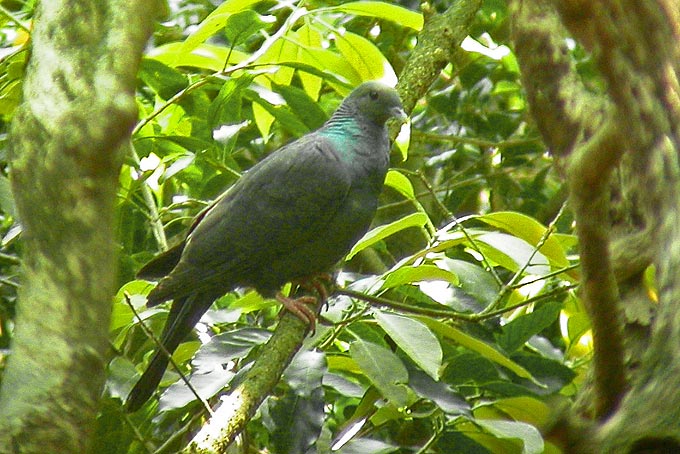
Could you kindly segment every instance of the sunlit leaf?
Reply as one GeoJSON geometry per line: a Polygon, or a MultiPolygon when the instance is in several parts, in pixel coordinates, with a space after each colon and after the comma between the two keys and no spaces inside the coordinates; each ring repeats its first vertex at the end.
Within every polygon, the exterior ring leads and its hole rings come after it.
{"type": "Polygon", "coordinates": [[[485,416],[481,410],[490,407],[499,410],[499,414],[493,416],[495,417],[509,416],[518,421],[528,423],[537,428],[545,428],[551,419],[552,409],[544,402],[534,397],[526,396],[513,397],[501,399],[476,408],[474,413],[476,418],[487,419],[493,419],[491,415],[485,416]]]}
{"type": "Polygon", "coordinates": [[[247,40],[248,38],[267,26],[267,22],[265,22],[259,14],[252,10],[246,10],[230,15],[227,20],[225,26],[225,35],[231,46],[238,44],[247,40]]]}
{"type": "Polygon", "coordinates": [[[227,0],[223,2],[204,19],[185,41],[182,45],[183,52],[189,52],[225,27],[230,16],[235,13],[242,11],[262,0],[227,0]]]}
{"type": "Polygon", "coordinates": [[[222,70],[227,62],[231,65],[239,63],[247,58],[246,54],[236,50],[230,51],[227,47],[204,43],[197,46],[189,50],[182,47],[181,43],[170,43],[153,49],[149,54],[149,56],[164,63],[169,66],[174,67],[193,67],[217,72],[222,70]]]}
{"type": "Polygon", "coordinates": [[[410,120],[401,125],[400,130],[394,142],[397,147],[401,153],[402,160],[406,161],[408,157],[408,153],[410,145],[411,137],[411,124],[410,120]]]}
{"type": "Polygon", "coordinates": [[[385,181],[385,185],[394,189],[398,192],[405,197],[409,199],[414,199],[415,197],[413,186],[408,178],[397,170],[391,169],[387,173],[385,181]]]}
{"type": "Polygon", "coordinates": [[[381,18],[395,22],[403,26],[417,30],[421,30],[424,22],[422,14],[409,10],[400,6],[385,2],[375,1],[357,1],[353,2],[348,2],[333,8],[333,9],[352,14],[381,18]]]}
{"type": "Polygon", "coordinates": [[[434,265],[421,265],[417,266],[407,266],[396,269],[388,274],[380,289],[397,287],[406,284],[410,284],[425,281],[439,280],[447,282],[454,285],[458,285],[458,276],[451,272],[440,268],[434,265]]]}
{"type": "Polygon", "coordinates": [[[254,102],[253,106],[258,105],[279,123],[284,128],[295,136],[299,137],[310,131],[310,128],[303,123],[297,116],[292,113],[288,107],[284,105],[280,106],[274,106],[262,98],[253,96],[248,93],[247,97],[254,102]]]}
{"type": "Polygon", "coordinates": [[[323,72],[326,72],[341,79],[345,84],[344,86],[336,83],[332,84],[334,88],[339,89],[339,93],[344,95],[348,94],[352,86],[360,84],[363,80],[361,76],[347,59],[335,52],[321,48],[311,48],[299,47],[299,61],[308,65],[314,67],[323,72]]]}
{"type": "Polygon", "coordinates": [[[491,232],[480,235],[476,238],[477,246],[485,257],[513,272],[524,269],[526,273],[536,275],[542,275],[550,273],[549,263],[546,257],[527,242],[514,236],[498,232],[491,232]]]}
{"type": "MultiPolygon", "coordinates": [[[[502,229],[534,246],[546,235],[547,228],[536,220],[521,213],[515,212],[496,212],[479,216],[478,219],[488,224],[502,229]]],[[[570,265],[562,246],[558,240],[550,235],[540,249],[541,253],[550,260],[554,267],[566,267],[570,265]]]]}
{"type": "Polygon", "coordinates": [[[427,215],[423,213],[413,213],[389,224],[377,227],[366,233],[362,239],[357,242],[348,255],[347,260],[351,259],[356,254],[362,250],[393,234],[410,227],[423,227],[429,220],[427,215]]]}
{"type": "Polygon", "coordinates": [[[544,451],[544,444],[543,439],[539,431],[534,427],[528,424],[522,422],[498,420],[483,420],[477,419],[475,422],[496,436],[501,438],[518,439],[523,442],[522,454],[542,454],[544,451]]]}
{"type": "MultiPolygon", "coordinates": [[[[322,49],[322,41],[323,37],[319,31],[309,25],[309,23],[304,23],[296,32],[297,39],[299,43],[297,60],[304,63],[306,56],[306,48],[322,49]]],[[[298,75],[305,90],[312,100],[318,100],[319,95],[321,88],[323,79],[321,77],[299,70],[298,75]]]]}
{"type": "Polygon", "coordinates": [[[335,36],[335,42],[340,52],[356,71],[360,76],[362,80],[380,80],[388,85],[392,85],[396,84],[397,78],[395,73],[390,64],[381,52],[372,42],[361,36],[350,32],[335,36]]]}

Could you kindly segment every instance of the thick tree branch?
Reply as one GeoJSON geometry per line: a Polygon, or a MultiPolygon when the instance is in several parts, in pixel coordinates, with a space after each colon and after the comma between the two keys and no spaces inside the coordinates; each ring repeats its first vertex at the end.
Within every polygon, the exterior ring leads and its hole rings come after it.
{"type": "Polygon", "coordinates": [[[680,148],[680,110],[678,77],[680,72],[680,16],[676,2],[665,0],[643,0],[631,3],[611,0],[600,2],[577,2],[584,8],[575,8],[575,2],[557,1],[564,20],[576,37],[592,49],[599,67],[608,85],[608,91],[618,113],[615,120],[632,151],[628,170],[637,185],[637,194],[646,210],[647,226],[660,244],[654,254],[659,280],[659,306],[650,343],[629,393],[621,405],[621,409],[601,431],[602,446],[598,452],[676,452],[680,445],[680,399],[675,391],[680,387],[680,310],[680,287],[677,282],[677,271],[680,266],[680,165],[677,158],[680,148]]]}
{"type": "Polygon", "coordinates": [[[425,11],[426,20],[423,28],[418,36],[418,44],[411,54],[399,78],[397,89],[401,97],[406,112],[411,112],[419,99],[427,93],[428,89],[446,65],[455,59],[456,54],[460,51],[460,44],[468,34],[470,24],[481,4],[481,0],[456,0],[443,14],[433,14],[429,11],[425,11]]]}
{"type": "Polygon", "coordinates": [[[623,344],[623,328],[619,304],[619,294],[609,251],[610,232],[608,186],[609,178],[623,151],[612,137],[616,134],[612,127],[607,127],[594,136],[589,142],[577,148],[569,159],[568,184],[570,191],[570,200],[576,221],[576,228],[579,239],[580,259],[582,271],[583,298],[591,318],[594,346],[594,369],[596,394],[594,405],[596,418],[605,418],[616,409],[626,389],[623,344]]]}
{"type": "Polygon", "coordinates": [[[183,452],[188,453],[224,453],[255,413],[266,397],[270,394],[293,357],[300,347],[309,327],[294,315],[289,313],[285,313],[272,336],[265,346],[250,370],[246,374],[241,383],[221,399],[221,404],[209,421],[194,438],[183,452]]]}
{"type": "Polygon", "coordinates": [[[38,3],[31,40],[32,52],[24,84],[24,102],[17,111],[10,132],[11,178],[24,238],[24,272],[12,352],[0,391],[0,452],[30,452],[84,452],[91,434],[105,375],[109,317],[115,284],[114,204],[123,147],[136,118],[134,93],[138,63],[158,10],[157,2],[140,2],[56,0],[38,3]]]}
{"type": "Polygon", "coordinates": [[[595,351],[594,363],[595,375],[595,412],[598,417],[604,417],[616,407],[625,389],[625,378],[622,327],[620,315],[618,291],[609,252],[610,231],[608,188],[610,176],[625,149],[619,143],[618,130],[605,124],[612,108],[604,98],[590,93],[580,79],[565,43],[566,32],[549,1],[516,1],[513,5],[513,37],[518,58],[522,68],[522,78],[534,117],[546,142],[555,155],[567,178],[570,201],[576,220],[580,246],[583,283],[583,298],[592,320],[595,351]]]}
{"type": "MultiPolygon", "coordinates": [[[[612,210],[612,201],[602,189],[606,175],[623,151],[627,153],[620,167],[620,186],[615,186],[617,196],[622,196],[628,218],[618,222],[624,227],[633,230],[634,250],[649,246],[642,258],[636,258],[634,266],[613,266],[620,279],[633,279],[653,257],[658,270],[660,303],[651,341],[632,381],[632,386],[613,415],[599,428],[599,434],[572,447],[571,452],[615,453],[628,452],[675,452],[680,444],[680,402],[675,392],[680,386],[680,319],[678,307],[680,288],[677,284],[677,270],[680,266],[680,202],[680,166],[678,162],[680,147],[680,109],[678,79],[680,53],[677,44],[680,39],[679,13],[675,2],[662,0],[584,2],[563,0],[548,2],[536,0],[514,2],[517,48],[533,110],[542,114],[538,122],[547,143],[562,156],[568,156],[568,177],[579,229],[585,284],[585,295],[596,332],[613,323],[618,316],[609,311],[616,306],[616,285],[611,273],[606,245],[612,230],[602,221],[612,210]],[[529,54],[522,55],[521,43],[544,55],[561,55],[544,49],[558,49],[561,38],[543,34],[522,34],[547,17],[552,4],[556,6],[575,38],[592,51],[597,65],[607,84],[607,103],[582,92],[557,89],[559,83],[576,86],[575,71],[568,69],[568,59],[562,58],[562,65],[541,67],[529,54]],[[550,132],[550,124],[568,110],[584,115],[573,117],[564,115],[572,132],[566,134],[550,132]],[[541,87],[532,87],[530,80],[542,72],[541,87]],[[550,84],[555,75],[562,81],[550,84]],[[587,120],[588,113],[594,114],[592,122],[587,120]],[[625,199],[632,193],[635,200],[625,199]]],[[[621,382],[616,376],[601,376],[596,379],[599,394],[615,404],[617,395],[603,396],[604,387],[621,382]]],[[[622,261],[631,256],[623,239],[617,243],[615,257],[622,261]]],[[[595,339],[597,364],[609,369],[597,348],[598,342],[613,343],[608,332],[606,338],[595,339]]],[[[559,29],[559,21],[551,19],[551,32],[559,29]]],[[[609,413],[614,407],[600,407],[600,416],[609,413]]]]}

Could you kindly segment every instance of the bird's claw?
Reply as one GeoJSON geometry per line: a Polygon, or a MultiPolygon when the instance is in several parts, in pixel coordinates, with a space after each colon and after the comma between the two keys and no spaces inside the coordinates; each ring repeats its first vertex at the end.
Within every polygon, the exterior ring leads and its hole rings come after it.
{"type": "Polygon", "coordinates": [[[315,332],[316,321],[317,317],[315,311],[309,306],[313,304],[317,304],[318,300],[317,297],[311,296],[303,296],[295,298],[286,297],[280,291],[276,296],[276,300],[280,302],[287,310],[296,316],[301,320],[310,326],[311,333],[315,332]]]}
{"type": "Polygon", "coordinates": [[[314,275],[294,280],[293,284],[308,291],[314,291],[318,294],[320,299],[323,304],[326,304],[330,293],[329,289],[332,289],[334,283],[332,275],[328,273],[319,273],[314,275]]]}

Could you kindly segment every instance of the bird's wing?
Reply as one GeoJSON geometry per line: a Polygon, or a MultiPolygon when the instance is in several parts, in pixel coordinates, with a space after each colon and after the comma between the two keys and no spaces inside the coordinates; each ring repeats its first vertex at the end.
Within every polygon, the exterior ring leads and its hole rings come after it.
{"type": "Polygon", "coordinates": [[[351,177],[329,140],[312,133],[278,150],[247,172],[238,182],[203,213],[201,218],[191,229],[182,259],[165,284],[166,289],[162,291],[171,297],[190,288],[191,292],[213,285],[218,278],[226,288],[230,284],[223,279],[238,279],[239,268],[265,267],[272,258],[290,253],[302,245],[323,234],[345,200],[351,185],[351,177]]]}

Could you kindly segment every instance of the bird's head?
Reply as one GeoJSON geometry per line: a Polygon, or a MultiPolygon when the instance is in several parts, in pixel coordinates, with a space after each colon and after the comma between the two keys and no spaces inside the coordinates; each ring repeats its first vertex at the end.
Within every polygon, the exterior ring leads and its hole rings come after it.
{"type": "Polygon", "coordinates": [[[408,117],[403,108],[402,103],[396,90],[388,86],[378,82],[370,81],[361,84],[350,93],[342,104],[349,106],[365,118],[382,126],[389,118],[395,118],[402,122],[408,117]]]}

